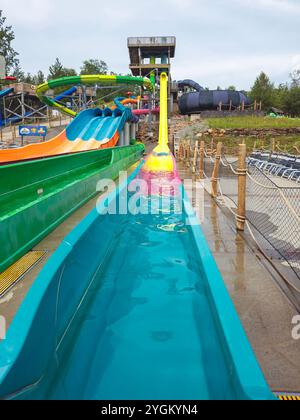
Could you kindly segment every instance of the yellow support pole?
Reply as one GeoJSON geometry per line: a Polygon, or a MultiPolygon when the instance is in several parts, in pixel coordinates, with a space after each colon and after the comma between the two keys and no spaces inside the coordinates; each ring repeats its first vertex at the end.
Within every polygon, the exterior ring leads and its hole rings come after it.
{"type": "Polygon", "coordinates": [[[168,76],[165,72],[161,74],[160,83],[160,118],[159,141],[159,147],[155,150],[159,153],[160,152],[166,152],[166,151],[170,152],[168,144],[169,143],[168,138],[168,76]]]}
{"type": "Polygon", "coordinates": [[[150,172],[174,172],[174,161],[173,157],[169,148],[169,144],[168,115],[168,76],[166,73],[162,73],[160,79],[160,121],[159,136],[158,145],[147,160],[144,166],[143,170],[150,172]]]}

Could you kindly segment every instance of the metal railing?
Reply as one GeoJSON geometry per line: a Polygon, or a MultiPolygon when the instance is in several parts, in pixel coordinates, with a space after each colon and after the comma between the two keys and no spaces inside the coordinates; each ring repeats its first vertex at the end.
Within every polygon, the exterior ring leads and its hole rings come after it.
{"type": "Polygon", "coordinates": [[[168,46],[176,46],[176,37],[170,36],[165,37],[161,36],[163,37],[132,37],[128,38],[128,47],[149,46],[155,46],[159,45],[168,46]]]}

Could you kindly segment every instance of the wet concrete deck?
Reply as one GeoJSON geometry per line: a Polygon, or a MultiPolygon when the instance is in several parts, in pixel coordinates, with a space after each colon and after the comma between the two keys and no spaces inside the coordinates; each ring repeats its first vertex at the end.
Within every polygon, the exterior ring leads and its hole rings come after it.
{"type": "MultiPolygon", "coordinates": [[[[300,392],[300,341],[292,340],[292,318],[298,313],[277,285],[276,281],[269,271],[241,235],[237,234],[232,222],[209,195],[205,192],[204,199],[204,208],[202,228],[212,251],[250,342],[254,350],[268,382],[273,391],[300,392]]],[[[9,324],[41,269],[50,256],[57,248],[63,239],[95,206],[96,198],[88,203],[74,214],[36,247],[35,250],[44,250],[48,252],[47,257],[30,271],[11,291],[5,298],[0,301],[0,314],[6,316],[9,324]]],[[[191,177],[189,172],[179,167],[182,179],[191,177]]]]}
{"type": "MultiPolygon", "coordinates": [[[[20,135],[19,137],[19,124],[11,127],[0,128],[1,133],[0,138],[0,149],[4,149],[8,147],[13,144],[21,148],[21,143],[22,143],[20,135]],[[16,134],[15,140],[14,138],[13,130],[16,134]]],[[[63,117],[63,118],[52,121],[50,123],[46,121],[43,121],[39,124],[48,127],[47,135],[45,140],[48,141],[52,139],[63,131],[70,122],[72,118],[68,117],[63,117]]],[[[39,143],[42,141],[39,137],[29,137],[24,139],[24,145],[39,143]]],[[[25,124],[20,124],[21,125],[25,124]]]]}
{"type": "MultiPolygon", "coordinates": [[[[292,337],[292,320],[298,313],[279,287],[273,274],[267,269],[262,260],[252,249],[242,235],[237,232],[233,223],[206,191],[204,197],[204,211],[200,209],[202,216],[202,229],[204,233],[245,330],[270,387],[273,391],[300,392],[300,341],[295,341],[292,337]]],[[[179,167],[179,172],[182,179],[190,179],[192,175],[189,170],[179,167]]]]}

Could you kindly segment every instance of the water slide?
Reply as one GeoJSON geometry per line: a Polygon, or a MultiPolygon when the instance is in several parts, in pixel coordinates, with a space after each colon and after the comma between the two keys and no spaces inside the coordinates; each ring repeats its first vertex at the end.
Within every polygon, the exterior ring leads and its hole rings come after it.
{"type": "Polygon", "coordinates": [[[121,133],[126,122],[131,121],[133,117],[131,110],[118,102],[117,108],[113,110],[107,109],[103,110],[97,109],[85,110],[78,114],[63,105],[57,100],[44,96],[47,90],[70,85],[88,85],[97,83],[106,86],[124,84],[144,86],[148,89],[152,90],[152,85],[149,79],[136,77],[122,76],[115,76],[93,75],[91,76],[85,76],[67,77],[50,81],[42,85],[37,88],[37,96],[47,105],[54,108],[67,115],[74,117],[74,119],[66,129],[56,137],[46,142],[37,144],[29,145],[19,149],[5,150],[0,150],[0,164],[5,164],[25,160],[29,160],[66,154],[113,147],[117,144],[121,133]]]}
{"type": "MultiPolygon", "coordinates": [[[[0,91],[0,99],[8,95],[14,91],[14,89],[12,88],[6,88],[8,89],[4,89],[0,91]]],[[[1,127],[6,124],[3,121],[1,113],[1,107],[0,109],[0,127],[1,127]]]]}
{"type": "Polygon", "coordinates": [[[196,114],[204,111],[215,110],[219,107],[220,103],[224,105],[228,105],[231,103],[233,107],[238,107],[245,103],[245,105],[250,105],[250,99],[242,92],[223,90],[205,90],[197,83],[191,80],[178,81],[178,87],[182,90],[186,87],[196,90],[195,91],[183,94],[179,100],[179,109],[181,114],[185,115],[196,114]]]}
{"type": "Polygon", "coordinates": [[[6,182],[0,182],[0,215],[1,237],[10,237],[10,241],[1,241],[0,254],[0,274],[28,252],[75,211],[97,194],[97,184],[101,178],[116,179],[120,170],[124,170],[142,158],[145,149],[143,144],[137,144],[132,146],[112,148],[41,159],[9,165],[0,165],[0,179],[6,182]]]}
{"type": "Polygon", "coordinates": [[[189,79],[184,79],[186,80],[179,81],[178,84],[179,89],[183,90],[186,87],[193,89],[198,92],[200,92],[204,90],[204,88],[198,84],[198,83],[194,81],[189,79]]]}
{"type": "Polygon", "coordinates": [[[138,116],[152,114],[158,114],[160,113],[160,109],[161,108],[157,107],[151,110],[147,109],[137,109],[132,111],[134,115],[138,116]]]}
{"type": "MultiPolygon", "coordinates": [[[[159,106],[150,110],[148,108],[136,109],[132,110],[132,114],[136,116],[149,115],[150,113],[155,114],[159,114],[160,110],[159,106]]],[[[139,100],[134,98],[129,98],[123,99],[125,98],[120,98],[120,102],[124,105],[128,105],[132,104],[137,105],[139,102],[139,100]]]]}
{"type": "Polygon", "coordinates": [[[168,197],[170,205],[167,212],[161,189],[166,186],[168,181],[177,179],[176,171],[162,173],[159,165],[152,165],[155,160],[168,156],[167,103],[163,103],[167,95],[167,75],[162,75],[161,104],[161,127],[159,144],[148,165],[141,163],[129,178],[103,200],[67,237],[49,261],[35,282],[8,331],[7,339],[0,343],[0,397],[5,399],[92,400],[247,400],[273,400],[272,395],[265,381],[201,230],[198,220],[180,182],[168,197]],[[149,176],[158,183],[160,191],[154,197],[145,193],[149,176]],[[157,212],[148,212],[154,198],[157,205],[157,212]],[[124,203],[132,210],[126,213],[124,203]]]}
{"type": "MultiPolygon", "coordinates": [[[[76,87],[73,87],[55,97],[54,100],[59,102],[60,101],[65,98],[71,96],[78,91],[76,87]]],[[[18,122],[22,120],[23,119],[17,116],[16,116],[6,119],[2,119],[1,113],[0,115],[0,126],[4,126],[7,125],[11,123],[13,124],[18,122]]],[[[35,111],[30,111],[26,113],[25,114],[25,118],[29,118],[35,114],[35,111]]],[[[13,92],[15,90],[12,88],[6,89],[7,93],[3,94],[2,96],[5,96],[13,92]]],[[[0,93],[0,98],[1,98],[1,91],[0,93]]]]}
{"type": "Polygon", "coordinates": [[[0,99],[3,97],[8,95],[13,92],[14,89],[12,88],[6,88],[8,89],[4,89],[0,91],[0,99]]]}

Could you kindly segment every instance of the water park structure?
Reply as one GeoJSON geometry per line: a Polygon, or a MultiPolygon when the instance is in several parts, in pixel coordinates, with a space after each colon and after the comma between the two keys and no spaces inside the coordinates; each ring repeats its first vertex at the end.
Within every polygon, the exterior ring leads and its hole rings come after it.
{"type": "MultiPolygon", "coordinates": [[[[34,120],[38,121],[48,119],[50,110],[44,103],[42,103],[36,95],[36,87],[26,83],[18,83],[11,81],[7,81],[9,82],[0,92],[0,127],[3,127],[28,120],[30,121],[34,120]]],[[[70,103],[71,109],[84,109],[94,97],[94,90],[89,88],[90,89],[83,90],[82,88],[73,86],[73,87],[59,94],[54,99],[54,94],[52,90],[50,93],[54,100],[60,103],[70,103]]]]}
{"type": "Polygon", "coordinates": [[[201,113],[202,111],[215,110],[221,105],[227,107],[230,109],[236,109],[241,106],[245,107],[250,105],[250,101],[244,93],[235,91],[221,90],[206,90],[197,83],[191,80],[178,81],[178,87],[182,92],[186,88],[190,88],[191,91],[182,95],[179,100],[179,107],[180,113],[184,115],[201,113]]]}
{"type": "Polygon", "coordinates": [[[102,110],[98,108],[85,110],[78,114],[74,111],[60,104],[57,98],[52,99],[43,94],[48,90],[63,86],[92,84],[96,83],[104,85],[119,84],[147,86],[151,91],[152,85],[149,79],[132,77],[112,76],[95,75],[93,76],[88,76],[68,77],[48,82],[38,87],[36,92],[39,99],[47,105],[56,109],[63,113],[74,117],[72,123],[61,133],[57,137],[50,141],[42,144],[36,144],[27,146],[21,149],[5,150],[0,151],[0,164],[44,157],[48,157],[65,154],[85,151],[117,146],[116,145],[121,137],[120,145],[129,145],[130,129],[129,123],[133,124],[133,131],[137,121],[129,108],[122,105],[120,101],[116,99],[116,103],[117,107],[113,110],[108,108],[102,110]],[[124,139],[122,134],[125,127],[126,139],[124,139]]]}
{"type": "MultiPolygon", "coordinates": [[[[86,203],[97,196],[97,203],[62,240],[39,272],[11,323],[4,341],[0,341],[0,400],[171,400],[277,400],[267,382],[246,334],[209,246],[196,211],[180,176],[179,160],[171,151],[169,117],[172,112],[172,83],[170,59],[175,56],[176,37],[141,38],[128,39],[133,76],[86,75],[52,80],[37,87],[36,95],[43,104],[73,118],[69,125],[52,140],[15,149],[0,150],[0,178],[7,181],[0,184],[0,224],[6,239],[0,248],[0,276],[8,285],[0,296],[10,290],[20,276],[10,284],[8,278],[13,278],[15,264],[86,203]],[[123,98],[116,97],[113,106],[103,108],[93,107],[78,112],[62,103],[58,96],[50,97],[47,92],[59,88],[74,89],[92,85],[137,87],[140,91],[140,97],[123,98]],[[145,157],[145,146],[136,140],[139,117],[144,114],[151,123],[153,113],[159,115],[159,134],[155,145],[145,157]],[[142,97],[148,97],[148,108],[136,109],[142,97]]],[[[247,98],[221,93],[223,99],[233,101],[237,106],[247,98]]],[[[178,84],[180,88],[191,87],[201,96],[201,86],[185,81],[178,84]]],[[[208,107],[217,105],[219,97],[209,96],[208,107]]],[[[199,112],[190,104],[190,96],[186,101],[188,113],[199,112]]]]}

